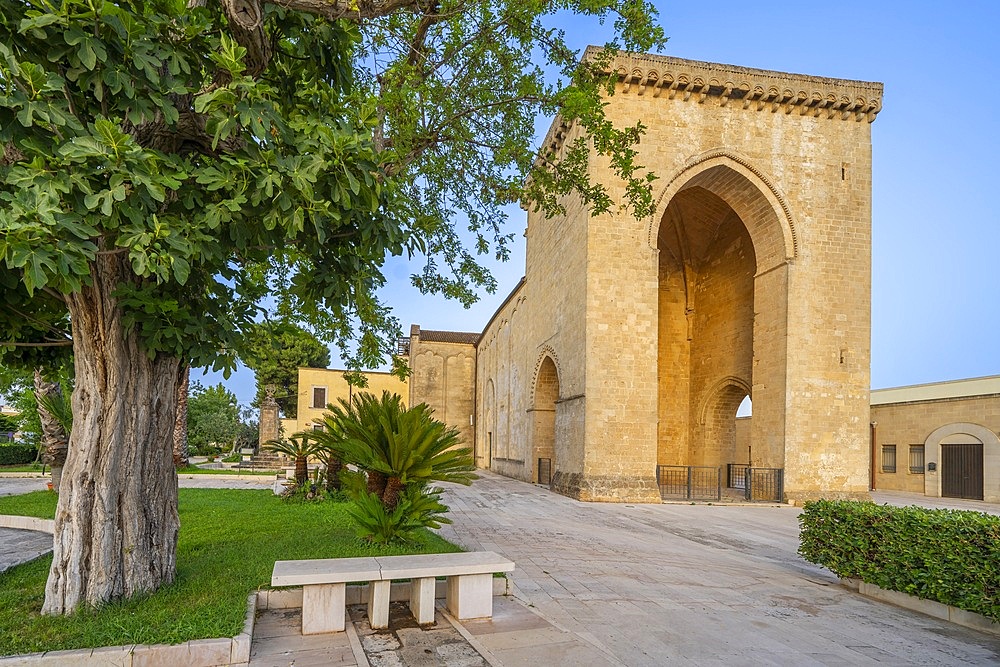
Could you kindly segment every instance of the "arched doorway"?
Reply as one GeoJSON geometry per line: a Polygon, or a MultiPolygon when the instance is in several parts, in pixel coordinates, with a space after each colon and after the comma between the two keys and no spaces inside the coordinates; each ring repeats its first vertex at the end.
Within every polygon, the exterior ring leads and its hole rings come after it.
{"type": "Polygon", "coordinates": [[[953,423],[938,428],[927,437],[924,444],[925,457],[928,463],[925,479],[925,494],[933,496],[995,501],[1000,494],[987,492],[984,472],[986,468],[992,468],[1000,459],[1000,438],[991,430],[975,423],[953,423]]]}
{"type": "Polygon", "coordinates": [[[696,175],[670,199],[662,217],[657,235],[659,292],[658,407],[659,411],[658,456],[660,463],[719,466],[729,463],[746,463],[747,451],[737,452],[735,422],[737,407],[751,392],[755,350],[755,302],[757,295],[758,256],[751,228],[760,236],[781,237],[780,230],[768,229],[761,217],[775,217],[771,208],[749,208],[741,215],[734,206],[745,209],[746,200],[765,197],[744,177],[726,166],[716,166],[696,175]]]}
{"type": "Polygon", "coordinates": [[[709,466],[718,466],[730,463],[738,464],[746,462],[747,450],[738,451],[736,424],[738,408],[749,395],[749,384],[735,377],[727,377],[710,389],[700,410],[699,418],[693,435],[698,439],[691,448],[689,459],[690,465],[709,466]]]}
{"type": "Polygon", "coordinates": [[[496,393],[492,378],[487,380],[485,391],[485,429],[481,443],[477,443],[480,447],[476,463],[478,467],[489,469],[492,465],[494,450],[494,440],[497,434],[496,421],[496,393]]]}
{"type": "Polygon", "coordinates": [[[556,408],[559,397],[559,381],[557,368],[551,357],[545,355],[542,360],[536,378],[534,390],[534,400],[530,411],[533,417],[532,432],[534,476],[534,481],[540,484],[551,485],[556,468],[556,408]]]}

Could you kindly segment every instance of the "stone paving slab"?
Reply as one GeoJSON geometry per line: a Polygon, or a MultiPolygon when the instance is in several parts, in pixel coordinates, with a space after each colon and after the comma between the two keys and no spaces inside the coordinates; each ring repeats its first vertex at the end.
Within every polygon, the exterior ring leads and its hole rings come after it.
{"type": "Polygon", "coordinates": [[[254,667],[304,667],[308,665],[327,665],[331,667],[355,667],[357,664],[346,632],[305,636],[301,635],[301,608],[288,609],[268,610],[259,615],[255,623],[249,666],[254,667]]]}
{"type": "MultiPolygon", "coordinates": [[[[829,572],[798,557],[798,508],[788,506],[648,505],[580,503],[540,487],[480,471],[481,478],[471,486],[447,485],[444,499],[454,523],[441,529],[442,535],[472,550],[490,548],[518,564],[512,575],[514,595],[554,625],[579,638],[590,638],[598,651],[624,665],[695,664],[769,664],[790,665],[887,664],[1000,665],[1000,639],[860,596],[846,588],[829,572]]],[[[886,500],[875,500],[905,505],[913,496],[894,496],[886,500]]]]}

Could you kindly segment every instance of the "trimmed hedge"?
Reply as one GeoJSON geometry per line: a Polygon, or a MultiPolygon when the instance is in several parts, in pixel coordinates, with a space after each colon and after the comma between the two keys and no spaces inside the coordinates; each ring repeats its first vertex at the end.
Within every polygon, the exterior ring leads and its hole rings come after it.
{"type": "Polygon", "coordinates": [[[37,449],[34,445],[19,443],[0,443],[0,465],[17,465],[34,462],[37,455],[37,449]]]}
{"type": "Polygon", "coordinates": [[[884,506],[869,502],[822,500],[806,503],[799,519],[801,528],[799,554],[808,561],[824,566],[840,577],[855,578],[880,587],[953,606],[1000,621],[1000,517],[971,511],[884,506]]]}

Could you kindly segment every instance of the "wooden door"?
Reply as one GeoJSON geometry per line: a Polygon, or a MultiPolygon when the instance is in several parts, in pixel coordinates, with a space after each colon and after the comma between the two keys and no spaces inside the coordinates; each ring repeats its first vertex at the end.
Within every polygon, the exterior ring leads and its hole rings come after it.
{"type": "Polygon", "coordinates": [[[976,444],[943,444],[941,460],[942,488],[942,496],[957,498],[983,500],[983,446],[980,442],[976,444]]]}

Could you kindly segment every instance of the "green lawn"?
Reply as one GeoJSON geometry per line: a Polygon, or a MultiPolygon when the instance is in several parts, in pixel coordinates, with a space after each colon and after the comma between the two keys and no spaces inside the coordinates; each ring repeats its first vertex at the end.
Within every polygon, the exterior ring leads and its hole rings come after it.
{"type": "Polygon", "coordinates": [[[0,472],[36,472],[40,473],[45,472],[49,472],[50,468],[41,464],[34,464],[8,465],[0,466],[0,472]]]}
{"type": "Polygon", "coordinates": [[[274,476],[277,471],[272,469],[263,469],[257,468],[252,470],[248,467],[243,469],[216,469],[204,468],[197,466],[190,465],[178,470],[178,475],[197,474],[248,475],[255,475],[274,476]]]}
{"type": "MultiPolygon", "coordinates": [[[[178,643],[193,639],[232,636],[242,631],[248,593],[269,585],[274,560],[459,551],[458,547],[425,530],[419,542],[403,547],[380,548],[357,539],[345,504],[328,502],[299,504],[284,503],[268,490],[179,489],[180,532],[177,559],[177,580],[171,585],[139,600],[110,604],[98,610],[86,610],[71,617],[50,617],[40,615],[50,555],[0,573],[0,655],[52,650],[138,643],[178,643]]],[[[53,518],[56,496],[52,492],[42,491],[24,495],[0,497],[0,514],[17,514],[53,518]]]]}

